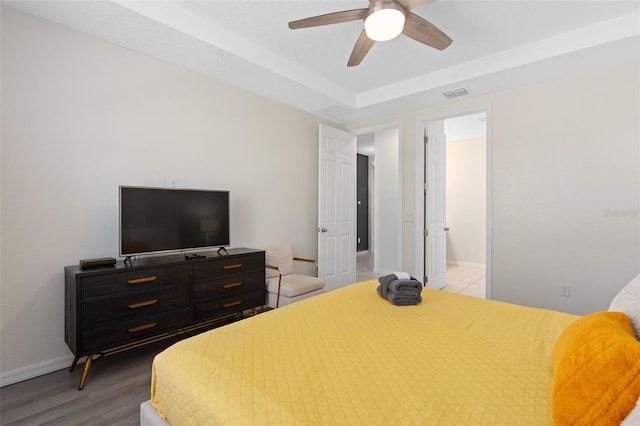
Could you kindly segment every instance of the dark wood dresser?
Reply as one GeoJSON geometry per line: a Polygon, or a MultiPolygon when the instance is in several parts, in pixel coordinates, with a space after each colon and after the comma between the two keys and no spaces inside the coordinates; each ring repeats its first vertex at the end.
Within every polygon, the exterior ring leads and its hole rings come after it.
{"type": "Polygon", "coordinates": [[[220,324],[220,320],[265,305],[265,251],[244,248],[228,249],[227,254],[212,252],[203,253],[206,257],[186,260],[182,255],[142,258],[128,262],[119,262],[113,267],[82,270],[79,266],[65,266],[65,340],[75,357],[69,371],[74,369],[80,357],[87,356],[79,388],[83,388],[94,357],[129,348],[187,331],[194,332],[202,331],[220,324]]]}

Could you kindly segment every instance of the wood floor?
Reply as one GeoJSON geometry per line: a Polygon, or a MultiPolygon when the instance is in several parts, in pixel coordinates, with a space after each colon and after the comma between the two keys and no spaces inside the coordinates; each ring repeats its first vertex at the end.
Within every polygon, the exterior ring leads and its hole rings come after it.
{"type": "Polygon", "coordinates": [[[77,389],[84,365],[78,365],[72,373],[62,370],[9,386],[0,389],[0,425],[65,425],[139,425],[139,404],[150,398],[151,364],[154,356],[173,342],[164,341],[133,350],[98,359],[93,364],[83,391],[77,389]]]}

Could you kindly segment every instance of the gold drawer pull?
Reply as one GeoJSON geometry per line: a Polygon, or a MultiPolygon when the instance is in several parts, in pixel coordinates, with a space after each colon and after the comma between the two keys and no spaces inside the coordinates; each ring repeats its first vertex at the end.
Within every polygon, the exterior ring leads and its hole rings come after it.
{"type": "Polygon", "coordinates": [[[133,333],[156,327],[157,325],[156,321],[152,323],[150,323],[136,327],[129,328],[128,331],[128,332],[133,333]]]}
{"type": "Polygon", "coordinates": [[[227,270],[241,268],[242,266],[242,264],[234,264],[230,265],[227,265],[223,266],[223,269],[227,270]]]}
{"type": "Polygon", "coordinates": [[[228,303],[227,303],[222,306],[225,308],[227,308],[239,305],[243,303],[242,301],[236,301],[228,303]]]}
{"type": "Polygon", "coordinates": [[[234,282],[236,283],[231,283],[223,285],[223,288],[227,289],[230,288],[238,287],[244,284],[242,283],[244,282],[234,282]]]}
{"type": "Polygon", "coordinates": [[[146,277],[137,279],[129,280],[128,281],[129,284],[138,284],[142,283],[151,282],[157,280],[157,278],[156,276],[152,276],[150,277],[146,277]]]}
{"type": "Polygon", "coordinates": [[[143,307],[147,306],[152,305],[158,302],[157,298],[152,300],[150,300],[138,303],[133,304],[129,304],[128,306],[130,309],[134,309],[143,307]]]}

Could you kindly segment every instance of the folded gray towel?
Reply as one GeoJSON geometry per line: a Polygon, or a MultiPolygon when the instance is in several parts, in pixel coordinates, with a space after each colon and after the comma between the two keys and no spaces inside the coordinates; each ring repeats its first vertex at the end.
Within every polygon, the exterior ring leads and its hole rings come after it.
{"type": "Polygon", "coordinates": [[[393,304],[399,306],[403,306],[416,305],[421,303],[422,299],[420,294],[417,295],[417,297],[407,297],[391,291],[387,292],[387,299],[393,304]]]}
{"type": "Polygon", "coordinates": [[[389,293],[394,293],[400,296],[405,297],[417,297],[421,295],[421,292],[414,290],[409,290],[395,291],[389,290],[387,293],[387,298],[389,297],[389,293]]]}
{"type": "Polygon", "coordinates": [[[386,298],[390,283],[398,279],[396,275],[394,274],[390,274],[388,275],[379,277],[378,280],[380,284],[378,293],[383,297],[386,298]]]}
{"type": "Polygon", "coordinates": [[[401,272],[402,273],[391,274],[384,276],[378,277],[379,285],[376,290],[380,296],[387,299],[395,305],[414,305],[421,302],[421,296],[422,284],[407,273],[401,272]]]}
{"type": "Polygon", "coordinates": [[[422,284],[418,281],[414,279],[403,280],[399,279],[393,281],[389,283],[388,290],[401,294],[413,295],[416,291],[419,295],[422,290],[422,284]]]}

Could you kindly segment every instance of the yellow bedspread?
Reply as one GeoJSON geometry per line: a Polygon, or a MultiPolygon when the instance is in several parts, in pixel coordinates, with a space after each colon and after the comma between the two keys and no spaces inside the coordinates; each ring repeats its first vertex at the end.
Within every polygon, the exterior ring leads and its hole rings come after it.
{"type": "Polygon", "coordinates": [[[423,302],[417,306],[394,306],[376,293],[376,280],[355,284],[186,339],[161,352],[153,361],[152,404],[172,425],[191,425],[346,424],[387,425],[409,424],[440,425],[552,425],[551,408],[552,372],[550,354],[563,328],[579,317],[552,311],[524,307],[426,289],[422,292],[423,302]]]}

